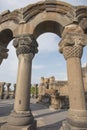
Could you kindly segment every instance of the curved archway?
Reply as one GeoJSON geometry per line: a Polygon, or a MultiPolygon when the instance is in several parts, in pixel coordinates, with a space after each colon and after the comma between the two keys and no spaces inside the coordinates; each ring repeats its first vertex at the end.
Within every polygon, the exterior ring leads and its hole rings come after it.
{"type": "Polygon", "coordinates": [[[58,44],[60,40],[60,37],[57,35],[53,33],[47,32],[45,33],[44,33],[40,35],[37,37],[38,47],[38,53],[36,54],[34,59],[33,60],[33,67],[32,82],[35,83],[35,81],[39,83],[40,79],[40,77],[45,76],[49,77],[53,75],[58,79],[63,80],[65,80],[67,76],[66,75],[66,70],[65,61],[63,57],[58,51],[59,51],[58,49],[58,47],[59,49],[58,44]],[[61,70],[62,65],[63,65],[63,69],[61,70]],[[59,70],[58,72],[56,71],[59,70]],[[37,74],[38,76],[35,75],[37,74]]]}
{"type": "Polygon", "coordinates": [[[4,29],[6,30],[2,30],[0,33],[0,65],[2,62],[4,58],[5,60],[8,56],[8,52],[7,54],[8,51],[7,46],[9,43],[13,38],[13,34],[12,30],[8,29],[4,29]]]}
{"type": "Polygon", "coordinates": [[[13,38],[13,34],[12,30],[11,30],[7,28],[7,29],[2,30],[0,33],[0,45],[4,45],[3,46],[7,47],[7,46],[9,43],[13,38]],[[1,43],[2,43],[3,44],[1,44],[1,43]]]}
{"type": "Polygon", "coordinates": [[[61,37],[61,33],[63,29],[61,25],[55,21],[46,21],[39,23],[34,30],[33,34],[35,38],[36,38],[42,34],[48,32],[56,34],[61,37]]]}

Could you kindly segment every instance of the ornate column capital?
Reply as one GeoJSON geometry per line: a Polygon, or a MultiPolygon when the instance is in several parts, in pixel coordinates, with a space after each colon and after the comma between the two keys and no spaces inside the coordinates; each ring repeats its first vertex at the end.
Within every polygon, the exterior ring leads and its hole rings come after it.
{"type": "Polygon", "coordinates": [[[87,46],[87,35],[85,34],[79,33],[81,34],[77,33],[74,32],[75,33],[71,32],[73,33],[68,33],[64,36],[63,37],[59,44],[59,50],[61,54],[62,52],[66,60],[67,59],[73,57],[77,57],[81,58],[83,52],[83,48],[86,44],[87,46]]]}
{"type": "Polygon", "coordinates": [[[8,57],[8,53],[6,52],[10,51],[5,47],[3,46],[1,42],[0,43],[0,59],[6,59],[8,57]]]}
{"type": "Polygon", "coordinates": [[[32,53],[34,56],[36,52],[37,54],[38,50],[37,49],[38,45],[36,41],[32,35],[20,35],[16,37],[15,36],[14,43],[13,44],[16,49],[17,56],[21,54],[25,54],[32,53]]]}

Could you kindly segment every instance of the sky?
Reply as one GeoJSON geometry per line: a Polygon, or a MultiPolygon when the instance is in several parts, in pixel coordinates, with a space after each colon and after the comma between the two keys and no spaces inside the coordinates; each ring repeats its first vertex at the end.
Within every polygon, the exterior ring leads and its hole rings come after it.
{"type": "MultiPolygon", "coordinates": [[[[67,80],[67,75],[66,62],[62,54],[59,53],[58,48],[58,44],[61,39],[55,34],[48,32],[41,35],[37,38],[38,46],[39,44],[39,50],[38,54],[36,54],[33,60],[32,69],[32,84],[41,82],[40,81],[40,78],[43,77],[47,77],[55,76],[55,79],[58,80],[67,80]]],[[[12,44],[14,42],[12,41],[8,44],[9,54],[8,59],[4,60],[3,61],[0,67],[0,82],[5,82],[9,83],[9,82],[13,84],[16,83],[17,77],[18,59],[16,55],[15,49],[12,44]]],[[[11,11],[15,10],[15,9],[24,7],[30,4],[35,3],[41,0],[0,0],[0,13],[4,11],[9,9],[11,11]]],[[[60,1],[64,1],[73,5],[87,5],[87,0],[62,0],[60,1]]],[[[85,65],[87,61],[87,47],[85,47],[84,50],[84,52],[81,60],[82,64],[82,66],[86,66],[85,65]]]]}

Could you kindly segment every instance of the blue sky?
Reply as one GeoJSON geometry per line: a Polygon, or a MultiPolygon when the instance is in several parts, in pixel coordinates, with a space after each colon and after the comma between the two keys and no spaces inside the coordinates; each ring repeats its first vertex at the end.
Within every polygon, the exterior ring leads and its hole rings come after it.
{"type": "MultiPolygon", "coordinates": [[[[41,35],[37,38],[37,41],[39,45],[39,50],[38,54],[36,54],[33,60],[32,79],[32,83],[39,83],[40,79],[40,77],[45,76],[43,77],[47,77],[56,76],[54,77],[58,80],[65,80],[67,79],[67,75],[66,62],[63,56],[58,51],[58,44],[60,40],[60,39],[56,34],[50,33],[46,33],[41,35]]],[[[17,73],[18,61],[17,57],[15,53],[15,49],[12,45],[12,41],[11,41],[8,46],[8,49],[10,49],[9,54],[9,56],[7,60],[4,60],[0,67],[0,81],[11,82],[12,84],[16,82],[17,77],[17,73]]],[[[4,12],[3,11],[8,9],[12,11],[12,10],[23,7],[29,4],[35,3],[41,0],[0,0],[0,12],[4,12]]],[[[87,0],[64,0],[64,1],[73,5],[87,5],[87,0]]],[[[85,47],[82,59],[82,65],[84,66],[87,61],[87,47],[85,47]]]]}

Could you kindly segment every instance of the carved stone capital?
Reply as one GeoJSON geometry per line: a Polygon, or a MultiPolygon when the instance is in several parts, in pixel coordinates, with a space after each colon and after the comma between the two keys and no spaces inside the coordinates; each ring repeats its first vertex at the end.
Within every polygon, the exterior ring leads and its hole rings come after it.
{"type": "Polygon", "coordinates": [[[83,50],[82,46],[78,45],[79,46],[74,45],[72,46],[66,46],[63,50],[63,54],[65,58],[66,59],[74,57],[78,57],[81,58],[83,50]]]}
{"type": "Polygon", "coordinates": [[[16,37],[13,44],[16,49],[17,56],[21,54],[27,54],[32,53],[34,56],[36,52],[37,54],[38,50],[37,49],[38,45],[36,41],[33,37],[34,36],[28,35],[22,35],[17,37],[16,37]]]}
{"type": "MultiPolygon", "coordinates": [[[[1,45],[0,46],[0,59],[6,59],[8,56],[8,52],[7,54],[8,50],[8,49],[1,45]]],[[[0,42],[0,44],[1,44],[1,43],[0,42]]]]}
{"type": "Polygon", "coordinates": [[[77,57],[81,58],[83,52],[83,48],[87,43],[87,35],[83,34],[73,33],[67,33],[62,39],[59,44],[59,48],[60,46],[59,50],[62,54],[63,52],[63,54],[66,60],[67,59],[73,57],[77,57]]]}

